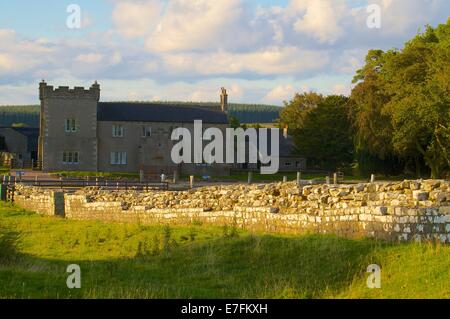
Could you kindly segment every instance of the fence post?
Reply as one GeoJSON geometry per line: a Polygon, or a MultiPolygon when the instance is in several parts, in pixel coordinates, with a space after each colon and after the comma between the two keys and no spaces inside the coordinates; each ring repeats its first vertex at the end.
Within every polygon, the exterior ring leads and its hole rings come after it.
{"type": "Polygon", "coordinates": [[[173,179],[173,183],[176,184],[177,184],[178,180],[178,172],[176,169],[174,172],[173,179]]]}
{"type": "Polygon", "coordinates": [[[248,184],[252,184],[253,180],[253,172],[249,171],[251,172],[248,172],[248,184]]]}
{"type": "Polygon", "coordinates": [[[329,185],[330,183],[330,177],[328,176],[326,176],[326,184],[329,185]]]}
{"type": "Polygon", "coordinates": [[[297,185],[300,186],[301,182],[301,172],[297,172],[297,185]]]}
{"type": "Polygon", "coordinates": [[[38,183],[38,175],[36,175],[35,178],[35,185],[39,184],[38,183]]]}
{"type": "Polygon", "coordinates": [[[286,183],[288,180],[287,176],[283,176],[283,183],[286,183]]]}
{"type": "Polygon", "coordinates": [[[336,186],[338,183],[338,175],[339,174],[335,173],[333,175],[333,181],[336,186]]]}
{"type": "Polygon", "coordinates": [[[95,185],[97,188],[99,184],[98,183],[98,177],[96,177],[95,181],[95,185]]]}
{"type": "Polygon", "coordinates": [[[373,183],[375,182],[375,174],[371,174],[371,178],[370,182],[373,183]]]}
{"type": "Polygon", "coordinates": [[[140,183],[143,183],[145,178],[144,172],[145,171],[141,169],[139,172],[139,175],[140,183]]]}
{"type": "Polygon", "coordinates": [[[194,186],[194,177],[192,174],[190,177],[190,188],[192,189],[194,186]]]}

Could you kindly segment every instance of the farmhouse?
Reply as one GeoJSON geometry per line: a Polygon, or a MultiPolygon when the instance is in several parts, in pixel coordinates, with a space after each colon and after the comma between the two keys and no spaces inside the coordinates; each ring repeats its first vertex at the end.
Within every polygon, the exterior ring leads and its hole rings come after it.
{"type": "Polygon", "coordinates": [[[220,106],[216,108],[206,107],[194,104],[186,106],[146,103],[136,103],[120,102],[108,103],[100,102],[100,85],[96,82],[88,89],[77,87],[73,89],[66,87],[55,88],[42,81],[39,86],[40,108],[40,124],[38,156],[44,171],[97,171],[120,172],[137,172],[142,169],[147,172],[172,174],[175,170],[182,174],[200,174],[223,175],[229,174],[230,165],[226,164],[186,163],[174,164],[171,158],[171,150],[175,142],[171,140],[171,133],[175,128],[182,127],[193,130],[194,120],[202,120],[204,129],[214,127],[224,131],[229,126],[227,113],[228,97],[226,90],[222,89],[220,106]]]}
{"type": "MultiPolygon", "coordinates": [[[[228,103],[228,95],[226,89],[222,88],[220,96],[220,103],[215,106],[206,106],[202,104],[173,104],[114,102],[100,102],[100,85],[96,82],[88,89],[81,87],[70,88],[62,86],[55,88],[42,81],[39,86],[40,108],[40,117],[38,161],[44,171],[78,171],[137,172],[141,170],[147,173],[160,174],[171,174],[175,172],[179,174],[210,175],[216,176],[229,175],[231,169],[258,170],[262,163],[254,164],[246,157],[245,163],[230,162],[190,161],[176,162],[172,157],[172,151],[177,142],[171,139],[174,129],[181,128],[195,133],[194,124],[202,121],[202,134],[210,128],[217,128],[225,137],[229,122],[227,113],[228,103]]],[[[293,155],[293,143],[285,131],[278,144],[280,148],[275,155],[276,165],[281,164],[280,171],[306,169],[305,159],[293,155]]],[[[197,149],[195,143],[189,143],[190,154],[197,149]]],[[[203,146],[208,145],[208,140],[202,140],[203,146]]],[[[246,149],[249,149],[249,141],[246,140],[246,149]]],[[[191,134],[194,141],[197,134],[191,134]]],[[[258,142],[258,150],[263,150],[258,142]]]]}

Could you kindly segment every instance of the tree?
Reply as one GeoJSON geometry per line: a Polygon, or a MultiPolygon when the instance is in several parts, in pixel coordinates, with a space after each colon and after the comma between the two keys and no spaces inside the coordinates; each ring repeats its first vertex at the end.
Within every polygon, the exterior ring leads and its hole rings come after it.
{"type": "Polygon", "coordinates": [[[229,123],[232,128],[239,128],[241,125],[239,119],[233,116],[229,116],[229,123]]]}
{"type": "Polygon", "coordinates": [[[285,102],[285,106],[280,113],[280,118],[278,122],[279,126],[282,127],[288,126],[291,132],[295,133],[295,132],[303,127],[304,120],[307,114],[312,110],[317,107],[318,104],[323,101],[324,97],[320,94],[313,92],[306,92],[301,94],[297,93],[291,101],[285,102]]]}
{"type": "Polygon", "coordinates": [[[351,127],[348,115],[348,98],[344,96],[338,96],[332,95],[327,97],[314,108],[309,111],[303,120],[303,126],[294,137],[295,142],[298,153],[307,157],[309,162],[323,168],[335,169],[343,167],[349,164],[353,161],[353,142],[351,132],[351,127]]]}
{"type": "Polygon", "coordinates": [[[450,141],[449,137],[450,121],[450,24],[439,26],[437,30],[427,26],[426,31],[408,42],[403,50],[398,52],[389,52],[389,59],[385,69],[386,89],[392,96],[391,100],[384,107],[385,113],[390,115],[393,128],[392,143],[395,151],[399,154],[410,154],[414,152],[421,154],[426,164],[431,169],[431,178],[437,178],[441,176],[444,170],[450,168],[450,141]]]}
{"type": "Polygon", "coordinates": [[[414,159],[417,171],[423,162],[430,168],[432,179],[441,176],[450,166],[450,101],[449,97],[450,87],[450,23],[434,28],[428,26],[425,31],[406,43],[403,49],[384,52],[380,50],[372,50],[368,53],[365,66],[358,72],[353,81],[357,84],[351,93],[351,111],[355,132],[355,147],[358,152],[384,159],[395,156],[405,160],[414,159]]]}

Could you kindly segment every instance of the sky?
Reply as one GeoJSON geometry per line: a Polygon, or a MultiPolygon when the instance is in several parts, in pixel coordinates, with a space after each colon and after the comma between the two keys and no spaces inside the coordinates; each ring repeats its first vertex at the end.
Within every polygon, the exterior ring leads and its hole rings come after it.
{"type": "Polygon", "coordinates": [[[434,26],[446,22],[450,14],[450,0],[116,0],[0,0],[0,105],[17,104],[38,104],[38,83],[43,79],[53,86],[90,86],[96,79],[102,87],[101,101],[144,101],[155,100],[178,101],[218,101],[221,87],[227,87],[230,102],[281,105],[299,92],[312,90],[325,94],[349,94],[352,87],[351,82],[356,70],[362,66],[368,50],[398,48],[428,24],[434,26]],[[71,4],[80,8],[80,26],[76,25],[76,12],[71,10],[71,4]],[[367,21],[380,21],[378,28],[367,21]],[[368,9],[376,5],[380,14],[368,9]]]}

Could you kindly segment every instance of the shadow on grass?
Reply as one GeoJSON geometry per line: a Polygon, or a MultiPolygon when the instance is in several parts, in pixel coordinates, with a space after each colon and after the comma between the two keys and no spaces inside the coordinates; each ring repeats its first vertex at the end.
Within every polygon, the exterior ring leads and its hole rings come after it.
{"type": "Polygon", "coordinates": [[[20,234],[9,232],[3,229],[0,235],[0,297],[5,298],[319,298],[336,296],[341,289],[348,288],[355,278],[363,276],[368,265],[376,261],[371,260],[374,251],[387,245],[368,239],[352,240],[329,236],[286,236],[245,234],[232,238],[219,238],[201,242],[194,241],[181,246],[175,245],[166,246],[162,251],[137,251],[134,258],[111,259],[98,261],[78,260],[74,261],[45,259],[19,253],[17,247],[20,234]],[[69,264],[78,264],[81,268],[82,289],[69,290],[66,285],[67,274],[66,269],[69,264]]]}

